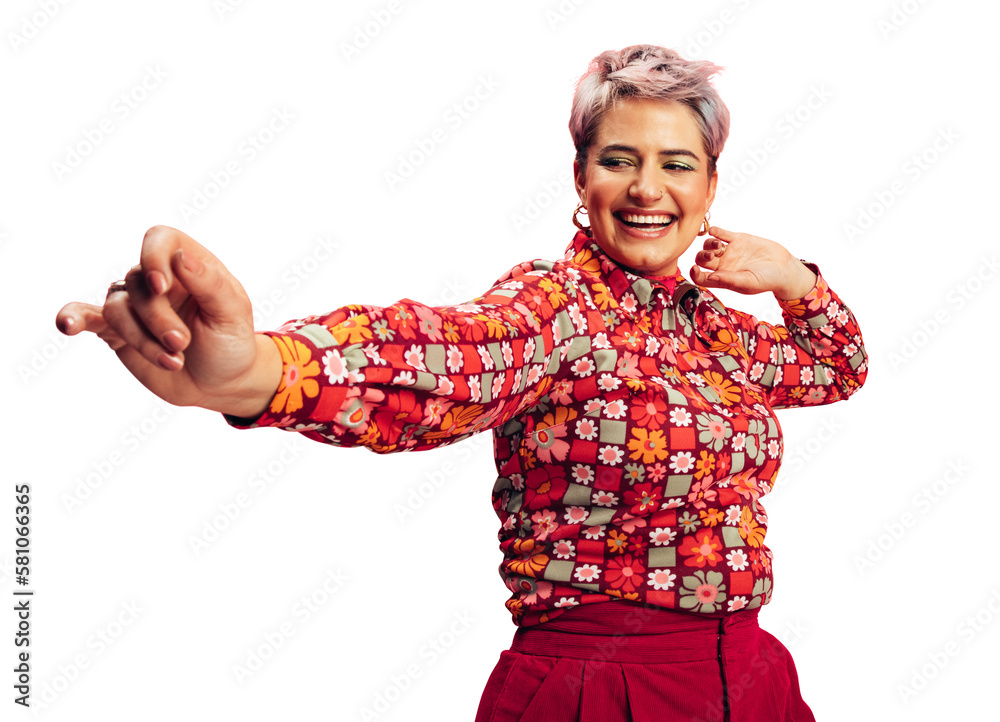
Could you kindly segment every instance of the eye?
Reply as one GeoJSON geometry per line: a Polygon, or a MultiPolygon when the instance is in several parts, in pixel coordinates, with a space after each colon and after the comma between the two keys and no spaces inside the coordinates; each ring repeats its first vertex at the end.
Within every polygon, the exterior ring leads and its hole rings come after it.
{"type": "Polygon", "coordinates": [[[597,161],[598,165],[610,168],[621,168],[632,164],[627,158],[604,158],[597,161]]]}
{"type": "Polygon", "coordinates": [[[672,161],[665,164],[663,167],[669,170],[688,171],[693,171],[693,168],[683,163],[675,161],[672,161]]]}

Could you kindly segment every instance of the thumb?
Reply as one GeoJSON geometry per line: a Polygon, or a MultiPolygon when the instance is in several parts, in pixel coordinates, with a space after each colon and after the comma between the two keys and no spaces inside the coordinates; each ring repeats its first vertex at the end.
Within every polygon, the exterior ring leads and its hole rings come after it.
{"type": "Polygon", "coordinates": [[[692,266],[691,271],[691,278],[698,285],[706,287],[712,287],[736,290],[741,287],[740,280],[740,276],[739,272],[718,270],[705,270],[697,266],[692,266]]]}
{"type": "Polygon", "coordinates": [[[244,321],[248,322],[252,331],[252,308],[245,291],[235,278],[217,259],[206,252],[206,257],[202,257],[195,249],[189,248],[176,250],[171,257],[171,269],[184,288],[197,303],[202,316],[206,321],[228,324],[244,321]]]}

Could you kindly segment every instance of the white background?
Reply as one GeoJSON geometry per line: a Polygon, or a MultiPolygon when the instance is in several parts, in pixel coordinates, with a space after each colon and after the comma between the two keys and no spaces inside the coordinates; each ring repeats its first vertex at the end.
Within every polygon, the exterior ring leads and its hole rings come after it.
{"type": "MultiPolygon", "coordinates": [[[[759,619],[790,647],[817,720],[965,717],[992,698],[1000,637],[1000,580],[996,560],[996,230],[990,219],[997,191],[997,5],[992,3],[891,1],[538,2],[477,3],[433,0],[356,3],[286,2],[9,2],[0,12],[3,118],[0,206],[0,286],[4,294],[6,498],[0,557],[0,593],[13,600],[13,486],[32,483],[32,692],[46,719],[472,719],[487,676],[512,635],[489,495],[494,476],[488,435],[437,452],[383,457],[316,444],[279,431],[232,431],[218,415],[196,409],[161,409],[97,338],[60,338],[52,321],[65,301],[102,299],[107,284],[136,262],[142,234],[158,222],[180,228],[213,250],[243,282],[258,308],[261,330],[349,303],[387,304],[405,296],[432,303],[470,299],[518,261],[559,257],[573,234],[572,146],[566,127],[574,82],[598,52],[645,41],[725,66],[717,84],[733,115],[712,222],[777,240],[819,267],[859,319],[871,359],[868,384],[847,404],[781,412],[787,458],[768,506],[776,572],[775,595],[759,619]],[[253,160],[239,150],[278,110],[295,116],[253,160]],[[293,632],[260,668],[239,680],[236,671],[284,625],[293,632]],[[216,195],[210,183],[232,160],[242,170],[216,195]],[[225,529],[197,554],[190,542],[216,522],[225,529]],[[410,177],[393,186],[385,176],[413,153],[410,177]],[[446,137],[422,160],[417,149],[439,127],[446,137]],[[230,523],[220,514],[242,494],[250,501],[230,523]],[[199,191],[215,196],[202,210],[184,215],[199,191]],[[428,498],[404,520],[396,514],[421,492],[428,498]],[[296,605],[311,596],[324,602],[306,617],[296,605]],[[329,572],[345,579],[331,596],[322,589],[329,572]],[[278,472],[267,486],[254,486],[267,466],[278,472]],[[453,104],[476,106],[457,124],[453,104]],[[368,716],[380,694],[393,701],[368,716]]],[[[14,615],[2,620],[3,707],[13,707],[14,615]]],[[[778,309],[771,298],[721,294],[726,303],[774,320],[778,309]]]]}

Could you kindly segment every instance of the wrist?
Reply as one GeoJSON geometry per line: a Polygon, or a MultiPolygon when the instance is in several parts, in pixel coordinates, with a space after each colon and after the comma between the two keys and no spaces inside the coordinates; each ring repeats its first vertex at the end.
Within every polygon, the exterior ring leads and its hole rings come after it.
{"type": "Polygon", "coordinates": [[[281,382],[283,365],[280,353],[276,345],[268,335],[257,333],[255,337],[255,356],[253,365],[239,391],[227,399],[221,401],[215,410],[227,415],[244,419],[255,419],[267,410],[281,382]]]}
{"type": "Polygon", "coordinates": [[[817,281],[817,275],[801,261],[797,259],[792,259],[779,287],[772,289],[773,293],[778,300],[794,300],[806,296],[814,287],[817,281]]]}

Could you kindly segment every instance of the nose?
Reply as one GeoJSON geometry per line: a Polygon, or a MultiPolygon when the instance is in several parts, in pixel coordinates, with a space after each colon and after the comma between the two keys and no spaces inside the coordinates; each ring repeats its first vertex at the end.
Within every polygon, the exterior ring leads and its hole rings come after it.
{"type": "Polygon", "coordinates": [[[636,200],[639,205],[650,205],[660,200],[664,193],[664,188],[661,180],[657,178],[656,169],[649,164],[645,164],[638,173],[629,189],[629,194],[636,200]]]}

